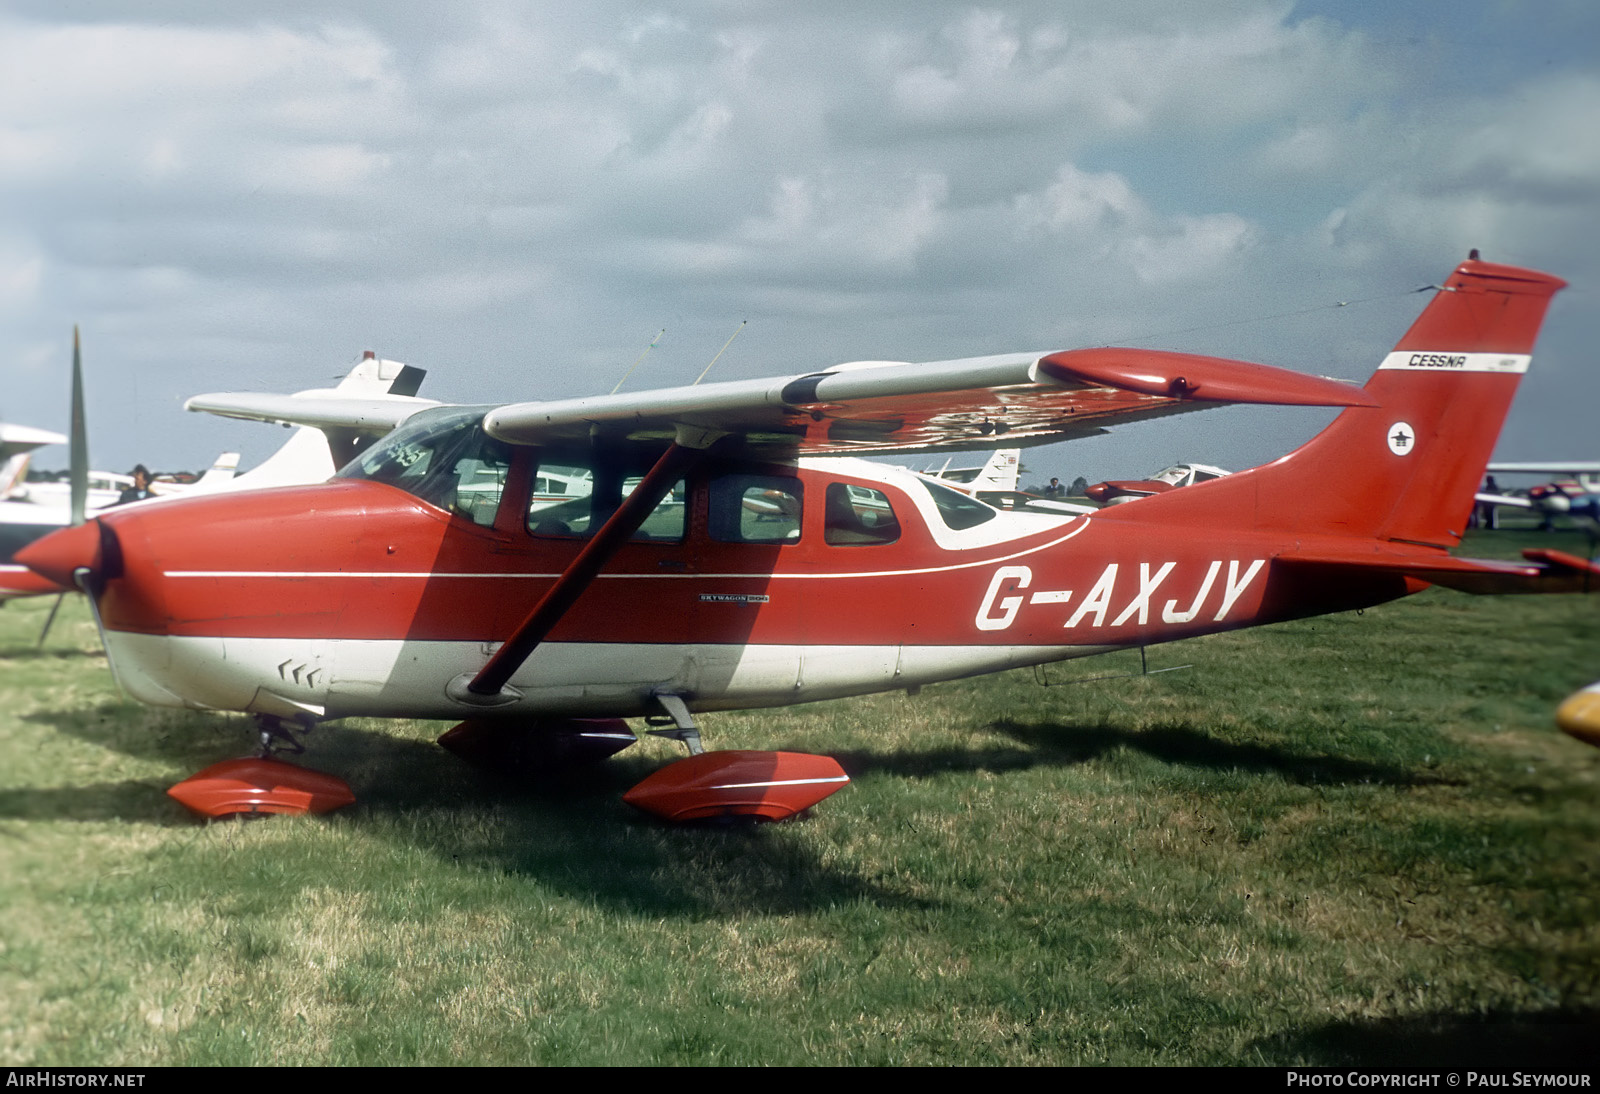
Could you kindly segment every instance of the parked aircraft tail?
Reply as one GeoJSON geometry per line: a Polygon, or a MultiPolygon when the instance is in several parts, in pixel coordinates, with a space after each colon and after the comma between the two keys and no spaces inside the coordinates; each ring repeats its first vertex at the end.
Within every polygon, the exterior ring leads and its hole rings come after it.
{"type": "Polygon", "coordinates": [[[991,452],[987,460],[970,484],[973,491],[997,491],[1012,492],[1018,489],[1020,470],[1020,449],[997,449],[991,452]]]}
{"type": "Polygon", "coordinates": [[[237,452],[224,452],[219,455],[211,467],[201,476],[196,485],[203,488],[212,485],[219,487],[231,484],[237,473],[241,454],[237,452]]]}
{"type": "MultiPolygon", "coordinates": [[[[364,439],[352,433],[301,425],[282,447],[257,466],[233,479],[229,488],[257,488],[325,481],[354,457],[364,439]]],[[[397,396],[409,399],[414,396],[426,374],[425,370],[380,358],[369,351],[352,371],[343,378],[335,388],[304,391],[288,398],[306,401],[330,397],[344,399],[386,399],[397,396]]],[[[205,396],[190,400],[190,408],[216,411],[209,407],[192,405],[204,402],[205,396]]],[[[228,414],[239,417],[256,417],[248,414],[228,414]]]]}
{"type": "Polygon", "coordinates": [[[216,459],[211,467],[193,483],[181,484],[158,481],[152,487],[155,494],[160,497],[193,496],[233,488],[241,455],[236,452],[222,452],[216,459]]]}
{"type": "Polygon", "coordinates": [[[1126,508],[1128,518],[1207,522],[1235,512],[1262,528],[1313,534],[1351,535],[1445,549],[1459,542],[1488,462],[1551,298],[1566,282],[1541,272],[1479,261],[1475,257],[1459,266],[1362,389],[1377,406],[1347,408],[1319,435],[1278,461],[1211,483],[1147,499],[1126,508]]]}

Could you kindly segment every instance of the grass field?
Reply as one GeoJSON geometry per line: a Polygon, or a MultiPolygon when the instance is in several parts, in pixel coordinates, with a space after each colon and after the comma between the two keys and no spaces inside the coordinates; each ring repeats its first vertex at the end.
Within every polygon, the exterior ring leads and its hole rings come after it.
{"type": "MultiPolygon", "coordinates": [[[[669,830],[624,806],[620,791],[678,752],[654,738],[579,779],[531,790],[495,783],[432,745],[443,724],[352,722],[317,729],[307,763],[349,779],[361,804],[333,816],[200,825],[162,793],[172,782],[253,745],[247,719],[153,710],[117,697],[83,605],[69,603],[43,651],[33,645],[48,604],[17,601],[0,615],[0,1064],[838,1063],[1595,1065],[1600,1025],[1600,754],[1553,729],[1555,703],[1600,675],[1600,597],[1475,598],[1434,590],[1396,605],[1152,649],[1151,668],[1192,663],[1184,672],[1047,688],[1020,672],[871,698],[705,719],[711,747],[789,748],[837,755],[855,782],[798,824],[669,830]]],[[[1480,535],[1466,553],[1507,554],[1526,541],[1586,552],[1576,537],[1480,535]]],[[[1138,668],[1130,653],[1050,669],[1050,681],[1138,668]]]]}

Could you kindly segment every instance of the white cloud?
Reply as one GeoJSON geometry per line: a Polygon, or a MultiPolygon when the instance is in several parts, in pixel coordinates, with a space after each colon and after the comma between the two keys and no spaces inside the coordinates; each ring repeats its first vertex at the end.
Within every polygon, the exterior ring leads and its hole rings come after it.
{"type": "Polygon", "coordinates": [[[1145,205],[1132,191],[1125,179],[1113,172],[1093,173],[1084,171],[1071,164],[1065,164],[1058,170],[1055,178],[1040,195],[1026,194],[1018,196],[1015,203],[1018,214],[1024,225],[1045,227],[1053,231],[1093,232],[1105,229],[1135,228],[1150,217],[1145,205]]]}
{"type": "Polygon", "coordinates": [[[747,219],[740,227],[739,238],[763,251],[759,260],[769,265],[775,256],[788,262],[799,258],[810,273],[829,267],[837,277],[907,271],[914,268],[921,247],[939,229],[949,190],[947,179],[936,173],[926,173],[877,189],[859,178],[831,177],[818,181],[806,178],[781,179],[771,196],[767,215],[747,219]]]}
{"type": "Polygon", "coordinates": [[[1137,26],[1083,29],[1074,24],[1075,12],[1031,23],[1001,12],[975,9],[942,28],[940,50],[919,49],[914,40],[902,40],[888,53],[902,65],[893,82],[894,104],[901,114],[917,123],[966,127],[975,122],[1038,124],[1068,116],[1077,131],[1115,133],[1193,124],[1212,130],[1249,124],[1293,110],[1314,117],[1358,87],[1370,92],[1389,81],[1368,59],[1360,43],[1319,20],[1288,23],[1284,5],[1263,4],[1236,11],[1198,9],[1154,32],[1137,26]]]}
{"type": "Polygon", "coordinates": [[[1403,164],[1391,173],[1369,179],[1349,203],[1333,234],[1334,242],[1366,257],[1396,244],[1418,253],[1460,253],[1475,245],[1487,255],[1514,256],[1525,262],[1539,256],[1570,269],[1587,263],[1595,239],[1594,216],[1600,204],[1600,140],[1592,122],[1600,113],[1600,78],[1585,74],[1530,82],[1508,97],[1454,103],[1447,114],[1430,111],[1428,119],[1383,135],[1390,146],[1378,153],[1403,164]]]}
{"type": "Polygon", "coordinates": [[[1088,173],[1069,163],[1059,169],[1054,180],[1041,192],[1019,195],[1012,205],[1023,232],[1042,230],[1065,237],[1077,252],[1130,268],[1142,283],[1176,282],[1210,274],[1254,243],[1261,233],[1246,218],[1230,213],[1160,216],[1117,173],[1088,173]]]}
{"type": "Polygon", "coordinates": [[[44,258],[37,248],[22,240],[0,238],[0,312],[7,314],[21,314],[38,306],[38,295],[42,286],[44,267],[44,258]]]}
{"type": "MultiPolygon", "coordinates": [[[[750,374],[862,356],[924,358],[1184,331],[1437,278],[1470,245],[1582,279],[1598,262],[1585,253],[1600,202],[1596,64],[1525,65],[1548,76],[1445,93],[1373,31],[1301,16],[1285,2],[1002,3],[800,7],[687,3],[664,8],[614,0],[555,10],[499,2],[438,8],[293,2],[275,6],[175,7],[143,22],[120,7],[59,24],[44,5],[0,23],[0,287],[10,286],[0,354],[35,354],[79,318],[95,326],[97,356],[124,352],[165,409],[222,358],[253,368],[327,367],[371,341],[413,357],[464,398],[587,383],[553,363],[628,361],[661,325],[674,330],[651,362],[710,358],[739,316],[752,322],[718,370],[750,374]]],[[[1295,363],[1307,350],[1291,329],[1258,325],[1182,334],[1188,348],[1295,363]]],[[[1317,354],[1368,353],[1395,333],[1343,316],[1311,342],[1317,354]]],[[[58,393],[21,382],[7,408],[57,405],[58,393]]],[[[184,417],[157,435],[177,447],[209,423],[184,417]]]]}

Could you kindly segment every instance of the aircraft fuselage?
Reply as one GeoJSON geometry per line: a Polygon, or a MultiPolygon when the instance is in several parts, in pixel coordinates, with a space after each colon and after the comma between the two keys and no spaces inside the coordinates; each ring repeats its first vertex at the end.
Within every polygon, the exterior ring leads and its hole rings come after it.
{"type": "MultiPolygon", "coordinates": [[[[910,473],[853,460],[819,460],[790,465],[705,464],[675,496],[667,534],[627,542],[511,680],[518,698],[489,712],[495,715],[636,715],[653,712],[652,694],[673,691],[696,710],[768,706],[881,691],[1165,641],[1394,598],[1420,586],[1377,576],[1320,589],[1272,562],[1287,545],[1271,536],[1163,527],[1114,515],[1065,517],[995,511],[969,528],[951,528],[932,488],[910,473]],[[753,484],[735,498],[734,524],[715,510],[727,476],[753,484]],[[846,535],[842,520],[881,522],[846,535]]],[[[583,540],[528,515],[550,499],[517,490],[532,473],[513,468],[496,510],[474,522],[385,483],[362,480],[204,499],[108,516],[121,566],[98,600],[109,651],[125,688],[146,702],[283,715],[456,718],[486,713],[450,694],[449,684],[476,673],[573,559],[583,540]]]]}

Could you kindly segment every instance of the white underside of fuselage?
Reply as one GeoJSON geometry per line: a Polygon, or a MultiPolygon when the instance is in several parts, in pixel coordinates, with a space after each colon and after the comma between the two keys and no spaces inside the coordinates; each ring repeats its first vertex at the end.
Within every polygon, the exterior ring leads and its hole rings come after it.
{"type": "Polygon", "coordinates": [[[179,637],[107,632],[107,646],[121,684],[133,696],[149,704],[318,718],[358,716],[454,719],[482,716],[639,716],[661,712],[651,695],[675,693],[696,711],[766,707],[907,688],[940,681],[1102,653],[1123,647],[1067,645],[898,646],[545,643],[512,678],[515,700],[488,706],[452,698],[446,689],[478,673],[498,644],[477,642],[179,637]]]}

